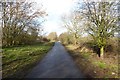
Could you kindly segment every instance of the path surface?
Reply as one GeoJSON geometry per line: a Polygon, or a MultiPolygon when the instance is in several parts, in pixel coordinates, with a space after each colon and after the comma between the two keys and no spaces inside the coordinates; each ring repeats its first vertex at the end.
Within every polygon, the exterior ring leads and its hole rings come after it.
{"type": "Polygon", "coordinates": [[[62,43],[56,42],[54,46],[51,51],[48,52],[44,59],[40,62],[39,62],[37,66],[33,68],[33,70],[25,77],[30,78],[84,78],[84,77],[73,61],[73,60],[69,54],[61,44],[62,43]]]}

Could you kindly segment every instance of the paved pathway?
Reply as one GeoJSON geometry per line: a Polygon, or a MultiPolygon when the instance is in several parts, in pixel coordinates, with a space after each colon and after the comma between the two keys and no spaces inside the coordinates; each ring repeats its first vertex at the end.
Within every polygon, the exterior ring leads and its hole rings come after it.
{"type": "Polygon", "coordinates": [[[26,77],[29,78],[84,78],[84,77],[78,68],[73,61],[73,60],[69,54],[61,44],[62,43],[56,42],[53,48],[51,49],[53,50],[50,50],[42,61],[38,63],[39,64],[35,67],[33,69],[26,77]]]}

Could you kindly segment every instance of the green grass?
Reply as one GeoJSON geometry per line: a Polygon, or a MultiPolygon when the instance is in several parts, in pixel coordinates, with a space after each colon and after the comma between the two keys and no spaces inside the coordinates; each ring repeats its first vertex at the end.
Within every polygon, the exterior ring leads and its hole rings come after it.
{"type": "Polygon", "coordinates": [[[102,69],[104,69],[108,66],[103,62],[97,61],[93,63],[95,65],[102,69]]]}
{"type": "Polygon", "coordinates": [[[32,68],[38,61],[42,59],[51,48],[53,44],[54,43],[41,43],[33,45],[28,45],[19,47],[5,48],[3,49],[2,58],[2,66],[3,78],[8,77],[22,77],[20,78],[24,77],[25,74],[31,69],[32,69],[32,68]]]}
{"type": "Polygon", "coordinates": [[[84,52],[82,54],[85,59],[88,59],[90,56],[88,53],[84,52]]]}

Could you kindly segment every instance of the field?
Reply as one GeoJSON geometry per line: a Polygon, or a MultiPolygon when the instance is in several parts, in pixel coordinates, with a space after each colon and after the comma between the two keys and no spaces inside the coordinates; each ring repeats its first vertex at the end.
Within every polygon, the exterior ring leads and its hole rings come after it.
{"type": "Polygon", "coordinates": [[[12,77],[17,78],[23,78],[35,65],[36,64],[41,60],[52,47],[54,43],[38,43],[40,44],[28,45],[16,47],[6,48],[2,49],[2,72],[3,78],[14,78],[12,77]]]}

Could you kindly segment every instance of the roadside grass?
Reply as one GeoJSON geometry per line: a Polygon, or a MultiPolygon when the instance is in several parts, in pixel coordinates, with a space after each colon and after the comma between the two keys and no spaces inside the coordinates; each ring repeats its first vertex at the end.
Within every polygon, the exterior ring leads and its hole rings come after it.
{"type": "MultiPolygon", "coordinates": [[[[118,63],[117,56],[114,56],[112,55],[108,57],[106,57],[103,59],[99,58],[95,52],[90,50],[87,48],[86,49],[83,45],[81,48],[79,46],[71,45],[65,45],[66,48],[70,54],[73,58],[75,62],[80,69],[80,71],[81,69],[84,75],[85,73],[86,77],[91,78],[119,78],[118,73],[118,63]],[[115,57],[117,58],[114,58],[115,57]]],[[[106,56],[108,56],[107,54],[106,56]]]]}
{"type": "Polygon", "coordinates": [[[105,69],[107,67],[106,63],[98,61],[96,61],[92,63],[102,69],[105,69]]]}
{"type": "Polygon", "coordinates": [[[52,47],[54,43],[38,43],[40,44],[29,45],[16,47],[6,48],[2,49],[2,74],[3,78],[23,78],[33,67],[34,66],[41,60],[52,47]]]}
{"type": "Polygon", "coordinates": [[[82,53],[84,58],[86,59],[90,58],[90,55],[89,54],[84,52],[85,53],[82,53]]]}

